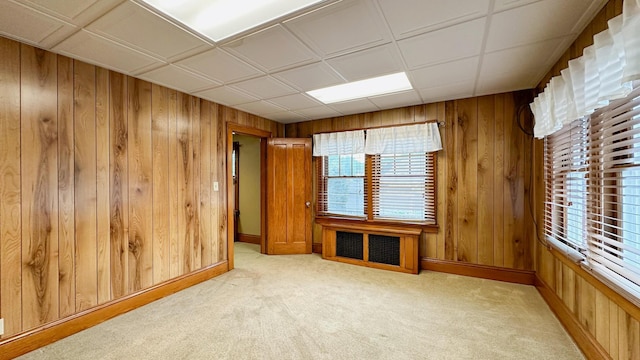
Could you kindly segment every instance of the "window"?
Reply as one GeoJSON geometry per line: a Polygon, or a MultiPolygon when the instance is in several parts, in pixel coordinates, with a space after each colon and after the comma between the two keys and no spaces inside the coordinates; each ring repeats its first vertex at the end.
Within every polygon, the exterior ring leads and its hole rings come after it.
{"type": "Polygon", "coordinates": [[[419,154],[343,155],[324,156],[318,159],[317,175],[318,192],[317,215],[334,215],[349,216],[374,220],[414,221],[435,224],[435,153],[423,153],[419,154]],[[367,187],[367,179],[371,179],[371,187],[367,187]]]}
{"type": "Polygon", "coordinates": [[[566,125],[559,131],[545,138],[545,174],[546,188],[545,235],[551,242],[577,252],[588,267],[607,281],[614,284],[636,298],[640,298],[640,86],[635,84],[634,89],[626,98],[615,101],[590,115],[566,125]]]}
{"type": "Polygon", "coordinates": [[[323,174],[319,183],[320,188],[318,192],[319,203],[322,203],[322,213],[336,215],[357,216],[361,217],[365,216],[365,190],[365,158],[364,154],[357,154],[353,155],[334,155],[322,157],[319,161],[320,168],[319,173],[323,174]]]}
{"type": "Polygon", "coordinates": [[[369,129],[365,131],[361,130],[318,134],[314,135],[314,148],[313,153],[316,158],[317,216],[342,216],[368,220],[415,222],[422,224],[435,224],[435,151],[440,150],[442,146],[437,124],[433,122],[410,125],[369,129]]]}

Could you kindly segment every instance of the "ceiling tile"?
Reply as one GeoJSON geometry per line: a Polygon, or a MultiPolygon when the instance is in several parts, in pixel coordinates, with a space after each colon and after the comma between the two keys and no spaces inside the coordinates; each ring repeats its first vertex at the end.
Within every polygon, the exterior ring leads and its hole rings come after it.
{"type": "Polygon", "coordinates": [[[5,0],[0,2],[0,34],[29,44],[40,45],[45,41],[45,39],[58,31],[63,31],[65,28],[71,31],[75,28],[64,22],[46,14],[14,2],[5,0]]]}
{"type": "MultiPolygon", "coordinates": [[[[535,81],[531,79],[539,73],[543,68],[531,70],[532,75],[529,73],[524,73],[500,76],[481,76],[478,80],[474,95],[478,96],[490,94],[494,94],[525,89],[530,89],[536,86],[535,81]]],[[[546,68],[542,71],[546,72],[546,68]]]]}
{"type": "Polygon", "coordinates": [[[85,30],[81,30],[65,40],[54,48],[54,51],[91,63],[122,72],[126,74],[131,74],[141,70],[160,61],[137,51],[115,43],[98,35],[89,32],[85,30]]]}
{"type": "Polygon", "coordinates": [[[403,92],[368,98],[371,102],[381,109],[388,109],[407,106],[421,104],[422,100],[418,93],[414,90],[412,90],[403,92]]]}
{"type": "Polygon", "coordinates": [[[194,95],[204,98],[217,103],[229,106],[234,106],[240,104],[257,101],[259,99],[250,95],[246,94],[242,92],[231,88],[227,86],[222,86],[224,87],[220,87],[199,92],[196,92],[194,95]]]}
{"type": "Polygon", "coordinates": [[[537,2],[543,0],[495,0],[494,9],[494,13],[500,12],[506,10],[514,8],[521,6],[527,5],[531,3],[537,2]]]}
{"type": "Polygon", "coordinates": [[[318,60],[317,56],[303,44],[284,28],[280,25],[276,25],[259,32],[232,42],[224,46],[225,49],[268,72],[278,71],[287,68],[312,62],[318,60]]]}
{"type": "Polygon", "coordinates": [[[266,99],[292,94],[297,92],[297,91],[272,77],[268,76],[252,79],[230,85],[232,87],[239,90],[259,98],[266,99]]]}
{"type": "Polygon", "coordinates": [[[200,77],[173,65],[168,65],[137,76],[143,79],[178,90],[189,93],[198,90],[221,85],[221,83],[200,77]]]}
{"type": "Polygon", "coordinates": [[[480,53],[485,29],[486,18],[482,18],[436,31],[399,41],[398,45],[408,67],[411,69],[478,55],[480,53]]]}
{"type": "Polygon", "coordinates": [[[338,75],[331,67],[322,62],[312,64],[273,74],[273,76],[303,91],[308,91],[343,83],[346,81],[338,75]]]}
{"type": "Polygon", "coordinates": [[[309,13],[285,22],[287,27],[319,54],[326,56],[332,56],[386,43],[390,40],[384,21],[375,6],[375,2],[368,0],[361,0],[357,1],[342,1],[309,13]]]}
{"type": "Polygon", "coordinates": [[[224,83],[230,83],[261,75],[264,75],[264,73],[221,49],[216,48],[175,63],[177,65],[206,77],[224,83]]]}
{"type": "Polygon", "coordinates": [[[156,57],[166,60],[210,46],[200,39],[144,8],[131,2],[125,2],[91,24],[86,29],[141,51],[145,51],[156,57]]]}
{"type": "Polygon", "coordinates": [[[302,94],[294,94],[285,96],[271,99],[269,101],[289,110],[295,110],[316,107],[321,104],[310,97],[306,95],[302,94]]]}
{"type": "Polygon", "coordinates": [[[345,115],[375,111],[380,110],[372,102],[367,99],[359,99],[357,100],[347,101],[343,102],[330,104],[329,106],[334,109],[345,115]]]}
{"type": "Polygon", "coordinates": [[[68,0],[62,1],[40,0],[16,0],[20,2],[47,13],[72,24],[82,26],[94,19],[123,1],[124,0],[68,0]]]}
{"type": "Polygon", "coordinates": [[[260,101],[252,102],[239,105],[236,105],[236,108],[252,114],[263,116],[269,114],[282,112],[287,110],[283,108],[271,103],[267,101],[262,100],[260,101]]]}
{"type": "Polygon", "coordinates": [[[307,120],[307,117],[302,115],[295,112],[291,112],[287,111],[288,112],[282,112],[270,114],[268,116],[269,119],[285,124],[286,124],[303,121],[307,120]]]}
{"type": "Polygon", "coordinates": [[[426,88],[424,89],[418,89],[424,103],[430,103],[440,101],[459,99],[473,96],[475,81],[461,81],[463,82],[451,83],[443,86],[426,88]]]}
{"type": "Polygon", "coordinates": [[[493,15],[486,44],[486,51],[491,52],[521,45],[564,36],[571,34],[574,26],[583,16],[589,5],[590,1],[578,0],[567,0],[561,1],[547,0],[533,3],[506,11],[498,13],[493,15]]]}
{"type": "Polygon", "coordinates": [[[465,59],[451,62],[410,71],[409,76],[414,87],[419,89],[443,86],[453,82],[468,81],[474,81],[476,78],[479,57],[465,59]]]}
{"type": "Polygon", "coordinates": [[[464,0],[432,0],[428,1],[420,0],[379,0],[380,5],[396,39],[399,39],[438,29],[480,17],[486,15],[489,8],[490,0],[476,0],[472,1],[464,0]]]}
{"type": "MultiPolygon", "coordinates": [[[[481,77],[508,76],[513,76],[518,77],[520,73],[531,76],[536,74],[531,71],[536,70],[542,67],[549,68],[555,63],[556,58],[552,55],[564,50],[564,46],[570,39],[566,38],[558,38],[495,52],[484,55],[481,68],[481,77]]],[[[531,84],[532,87],[537,84],[531,84]]]]}
{"type": "Polygon", "coordinates": [[[398,72],[403,70],[404,66],[396,48],[394,44],[388,44],[360,51],[328,60],[326,62],[330,65],[348,81],[354,81],[383,75],[398,72]]]}
{"type": "Polygon", "coordinates": [[[311,120],[341,116],[342,114],[334,109],[324,105],[320,106],[306,109],[296,110],[296,113],[300,113],[301,115],[305,116],[311,120]]]}

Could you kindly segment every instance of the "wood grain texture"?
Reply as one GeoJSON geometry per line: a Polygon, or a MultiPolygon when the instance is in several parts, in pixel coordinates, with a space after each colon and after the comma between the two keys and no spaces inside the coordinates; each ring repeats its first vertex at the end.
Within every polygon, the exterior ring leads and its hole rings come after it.
{"type": "Polygon", "coordinates": [[[22,267],[21,263],[22,231],[21,216],[22,212],[21,199],[22,190],[21,185],[21,167],[19,154],[21,150],[21,127],[20,110],[21,106],[20,75],[20,44],[16,42],[0,37],[0,53],[2,57],[0,64],[0,200],[0,256],[0,317],[4,318],[5,333],[1,338],[8,338],[22,330],[22,267]]]}
{"type": "Polygon", "coordinates": [[[0,37],[0,250],[0,316],[5,322],[4,342],[26,333],[49,333],[50,325],[117,299],[134,298],[157,284],[178,278],[181,272],[188,271],[187,275],[227,257],[226,216],[226,117],[279,134],[285,133],[283,125],[101,68],[0,37]],[[188,262],[178,250],[178,244],[185,245],[185,232],[179,232],[178,215],[185,214],[183,199],[192,205],[194,216],[189,229],[195,241],[188,243],[188,262]],[[182,198],[177,177],[181,168],[185,175],[184,162],[178,160],[182,149],[191,175],[182,198]],[[211,184],[214,180],[219,182],[220,191],[212,195],[211,184]],[[177,110],[186,103],[187,114],[177,110]],[[180,126],[187,123],[187,132],[180,126]]]}
{"type": "Polygon", "coordinates": [[[21,45],[21,136],[22,210],[22,300],[23,310],[22,323],[23,329],[29,329],[57,319],[59,314],[58,251],[58,160],[57,147],[58,135],[57,112],[57,70],[56,55],[48,52],[25,45],[21,45]],[[40,104],[37,106],[28,106],[31,104],[40,104]]]}
{"type": "Polygon", "coordinates": [[[202,266],[207,266],[212,264],[212,251],[213,247],[212,240],[213,231],[211,218],[212,214],[211,209],[211,200],[213,187],[212,180],[212,151],[211,147],[212,141],[211,133],[212,111],[211,103],[207,102],[203,102],[201,106],[200,125],[200,183],[199,181],[200,195],[199,204],[200,212],[199,231],[201,259],[202,266]]]}
{"type": "Polygon", "coordinates": [[[457,162],[458,182],[457,204],[458,208],[458,214],[455,226],[458,232],[457,260],[463,262],[478,263],[477,255],[478,251],[478,186],[477,182],[478,172],[477,147],[478,143],[477,98],[471,98],[457,101],[457,119],[456,136],[459,142],[458,149],[459,158],[457,162]]]}
{"type": "Polygon", "coordinates": [[[112,299],[111,288],[111,278],[110,223],[110,196],[109,192],[110,184],[110,127],[109,114],[110,110],[109,95],[109,70],[97,67],[96,72],[96,186],[97,244],[97,272],[98,294],[98,303],[103,303],[112,299]]]}
{"type": "Polygon", "coordinates": [[[169,131],[170,127],[169,116],[169,90],[159,85],[152,85],[152,137],[153,155],[152,159],[153,181],[153,211],[152,215],[153,221],[153,283],[157,284],[170,278],[171,259],[170,254],[170,236],[169,169],[169,131]]]}
{"type": "Polygon", "coordinates": [[[152,163],[151,85],[152,84],[138,79],[128,78],[128,179],[129,204],[128,266],[128,276],[129,292],[134,292],[153,285],[152,259],[153,253],[152,229],[153,225],[153,201],[152,184],[153,180],[152,163]]]}
{"type": "Polygon", "coordinates": [[[490,265],[494,264],[494,223],[495,213],[494,195],[495,135],[494,121],[495,115],[495,96],[485,96],[477,99],[477,125],[478,131],[477,142],[477,240],[478,264],[490,265]]]}
{"type": "Polygon", "coordinates": [[[57,59],[58,69],[57,79],[58,83],[58,154],[59,158],[58,171],[58,203],[59,225],[58,233],[59,243],[59,306],[60,316],[66,316],[72,314],[76,311],[75,252],[75,203],[74,194],[75,190],[74,151],[74,69],[72,59],[59,55],[57,59]]]}
{"type": "Polygon", "coordinates": [[[110,115],[110,235],[111,285],[112,299],[120,298],[128,293],[128,218],[128,189],[127,185],[128,175],[128,163],[127,159],[128,143],[127,98],[127,83],[124,75],[110,72],[110,115]]]}
{"type": "MultiPolygon", "coordinates": [[[[446,188],[446,207],[445,216],[442,220],[445,225],[444,240],[445,244],[445,260],[458,260],[457,252],[458,240],[457,220],[458,212],[457,200],[458,182],[458,170],[456,161],[458,156],[457,141],[457,133],[455,130],[457,127],[457,118],[456,114],[457,108],[455,102],[448,100],[445,104],[445,127],[446,137],[443,146],[448,155],[446,159],[447,176],[444,183],[446,188]]],[[[437,186],[443,186],[438,183],[437,186]]]]}
{"type": "Polygon", "coordinates": [[[177,160],[178,168],[178,230],[179,274],[181,275],[190,272],[192,265],[192,254],[194,223],[193,198],[193,172],[192,145],[190,140],[192,135],[191,130],[192,111],[190,97],[184,94],[178,93],[177,120],[177,124],[178,156],[177,160]]]}
{"type": "Polygon", "coordinates": [[[75,121],[74,125],[75,161],[75,185],[76,253],[76,265],[75,280],[77,285],[76,302],[76,310],[81,311],[96,305],[98,301],[97,272],[97,166],[96,142],[95,66],[78,62],[74,69],[74,105],[75,121]]]}

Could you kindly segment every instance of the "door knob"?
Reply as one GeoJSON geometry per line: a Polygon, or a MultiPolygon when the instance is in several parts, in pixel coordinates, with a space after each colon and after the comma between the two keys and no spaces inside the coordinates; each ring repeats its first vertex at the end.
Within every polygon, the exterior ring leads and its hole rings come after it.
{"type": "Polygon", "coordinates": [[[305,204],[307,208],[309,208],[311,204],[308,200],[305,204]]]}

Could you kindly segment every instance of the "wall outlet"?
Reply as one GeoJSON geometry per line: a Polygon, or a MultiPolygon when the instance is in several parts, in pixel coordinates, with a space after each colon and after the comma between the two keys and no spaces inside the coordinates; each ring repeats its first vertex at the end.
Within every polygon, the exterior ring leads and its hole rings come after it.
{"type": "Polygon", "coordinates": [[[217,192],[218,190],[219,192],[219,186],[218,182],[214,182],[213,185],[213,190],[217,192]]]}
{"type": "Polygon", "coordinates": [[[0,336],[4,335],[4,319],[0,318],[0,336]]]}

